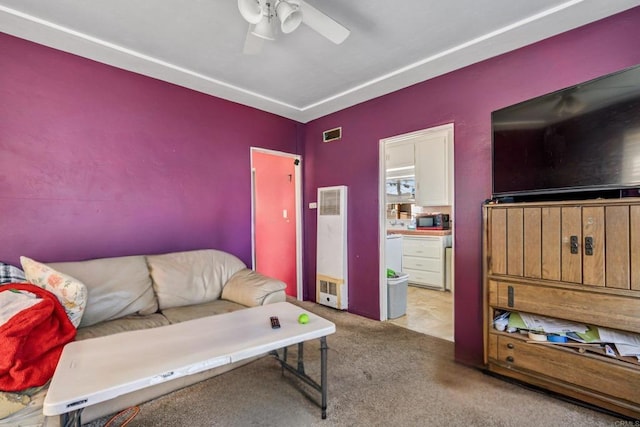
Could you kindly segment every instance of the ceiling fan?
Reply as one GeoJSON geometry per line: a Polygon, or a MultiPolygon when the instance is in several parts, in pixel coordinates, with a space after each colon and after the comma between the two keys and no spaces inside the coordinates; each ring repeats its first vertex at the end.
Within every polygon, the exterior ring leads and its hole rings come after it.
{"type": "Polygon", "coordinates": [[[336,44],[342,43],[350,34],[349,30],[331,18],[303,0],[238,0],[238,8],[244,19],[250,24],[244,46],[243,52],[247,54],[254,54],[259,52],[264,40],[274,40],[279,27],[281,32],[287,34],[292,32],[299,27],[302,22],[318,33],[336,44]]]}

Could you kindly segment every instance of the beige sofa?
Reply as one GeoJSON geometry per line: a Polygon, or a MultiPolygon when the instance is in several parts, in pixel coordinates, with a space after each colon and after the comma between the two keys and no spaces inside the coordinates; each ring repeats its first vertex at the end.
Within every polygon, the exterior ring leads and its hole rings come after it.
{"type": "MultiPolygon", "coordinates": [[[[251,270],[237,257],[221,251],[209,249],[156,255],[146,255],[99,259],[75,262],[51,263],[47,265],[84,283],[88,291],[87,304],[77,331],[76,340],[88,339],[127,331],[158,327],[188,320],[286,300],[284,283],[251,270]]],[[[83,423],[118,411],[214,376],[239,366],[232,364],[193,375],[180,378],[86,408],[82,414],[83,423]]],[[[4,424],[0,419],[0,425],[38,425],[38,407],[44,397],[45,390],[34,398],[21,419],[16,413],[10,420],[3,420],[19,424],[4,424]]],[[[58,426],[58,417],[47,417],[42,419],[41,425],[58,426]]]]}

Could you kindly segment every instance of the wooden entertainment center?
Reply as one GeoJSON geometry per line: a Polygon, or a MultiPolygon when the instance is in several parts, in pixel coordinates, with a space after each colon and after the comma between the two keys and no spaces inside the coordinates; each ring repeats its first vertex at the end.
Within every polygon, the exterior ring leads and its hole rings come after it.
{"type": "Polygon", "coordinates": [[[570,342],[564,344],[532,341],[527,334],[494,328],[494,317],[501,313],[525,313],[640,334],[640,197],[575,201],[488,203],[483,206],[483,254],[485,365],[490,372],[530,384],[633,418],[640,419],[640,364],[635,356],[620,357],[614,346],[594,345],[588,346],[570,342]]]}

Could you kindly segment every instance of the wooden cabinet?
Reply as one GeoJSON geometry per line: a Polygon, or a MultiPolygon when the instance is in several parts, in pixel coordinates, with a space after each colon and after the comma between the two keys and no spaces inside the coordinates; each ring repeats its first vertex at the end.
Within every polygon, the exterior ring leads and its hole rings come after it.
{"type": "Polygon", "coordinates": [[[445,247],[451,247],[451,235],[446,236],[403,236],[403,272],[409,274],[409,283],[421,286],[445,290],[445,282],[446,278],[445,269],[445,247]]]}
{"type": "Polygon", "coordinates": [[[640,334],[640,199],[616,199],[571,202],[523,203],[485,205],[483,209],[484,226],[485,360],[487,370],[557,392],[635,418],[640,417],[640,364],[635,357],[610,356],[575,346],[534,343],[527,340],[527,336],[517,333],[500,332],[493,327],[494,315],[505,311],[526,313],[640,334]]]}

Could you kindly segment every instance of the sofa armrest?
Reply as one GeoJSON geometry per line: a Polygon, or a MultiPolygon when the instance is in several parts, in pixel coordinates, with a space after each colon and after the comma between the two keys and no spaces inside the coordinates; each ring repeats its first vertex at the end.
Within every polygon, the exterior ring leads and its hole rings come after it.
{"type": "Polygon", "coordinates": [[[282,291],[278,291],[268,294],[264,299],[262,305],[273,304],[273,303],[284,302],[286,301],[286,295],[285,290],[280,290],[282,291]]]}
{"type": "Polygon", "coordinates": [[[235,273],[227,282],[223,288],[221,298],[250,307],[262,305],[268,303],[284,301],[286,284],[279,280],[264,275],[255,271],[248,269],[244,269],[235,273]]]}

